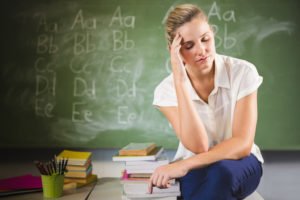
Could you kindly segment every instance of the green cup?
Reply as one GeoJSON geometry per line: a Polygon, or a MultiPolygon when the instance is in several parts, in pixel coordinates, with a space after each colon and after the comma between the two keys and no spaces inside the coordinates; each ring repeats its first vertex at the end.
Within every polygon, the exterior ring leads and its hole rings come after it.
{"type": "Polygon", "coordinates": [[[60,175],[56,174],[57,175],[42,175],[43,194],[44,197],[49,198],[56,198],[61,196],[63,191],[64,179],[64,175],[60,175]]]}

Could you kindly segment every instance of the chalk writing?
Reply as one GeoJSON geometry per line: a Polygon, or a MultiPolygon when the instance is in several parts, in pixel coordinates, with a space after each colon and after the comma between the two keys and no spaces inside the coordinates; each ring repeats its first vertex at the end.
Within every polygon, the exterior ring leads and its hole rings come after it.
{"type": "Polygon", "coordinates": [[[72,121],[75,122],[92,122],[92,119],[90,117],[94,114],[91,111],[83,109],[86,104],[85,102],[74,102],[72,105],[72,121]]]}
{"type": "Polygon", "coordinates": [[[55,59],[51,60],[46,59],[47,55],[53,55],[59,53],[59,47],[55,40],[55,34],[59,31],[57,22],[49,22],[47,19],[47,15],[43,13],[39,13],[39,18],[36,29],[39,34],[36,41],[36,52],[39,56],[35,61],[33,65],[36,73],[35,80],[35,102],[34,107],[36,116],[48,118],[54,117],[53,111],[55,107],[56,103],[55,97],[56,97],[57,74],[56,73],[57,64],[55,59]]]}
{"type": "Polygon", "coordinates": [[[127,125],[128,124],[132,124],[137,118],[137,114],[135,113],[129,113],[129,109],[128,106],[119,106],[118,109],[118,123],[121,124],[127,125]]]}
{"type": "Polygon", "coordinates": [[[220,48],[224,48],[224,50],[226,50],[234,48],[237,42],[236,38],[233,38],[235,37],[229,35],[228,27],[228,23],[235,23],[236,19],[234,10],[228,10],[221,12],[222,11],[221,9],[216,2],[213,2],[213,3],[210,8],[208,13],[208,17],[209,19],[213,18],[217,18],[218,21],[223,22],[224,27],[220,28],[219,27],[218,25],[214,24],[213,23],[212,27],[215,33],[215,45],[217,49],[220,48]],[[220,30],[224,30],[223,35],[220,34],[222,34],[220,30]]]}
{"type": "Polygon", "coordinates": [[[96,46],[92,41],[92,34],[89,32],[87,30],[85,34],[79,33],[75,33],[74,36],[74,46],[73,51],[74,49],[74,54],[76,55],[93,52],[94,51],[96,51],[96,46]]]}
{"type": "Polygon", "coordinates": [[[38,36],[37,43],[37,53],[40,54],[46,54],[44,53],[54,54],[58,52],[58,47],[54,42],[54,36],[52,35],[42,34],[38,36]]]}
{"type": "Polygon", "coordinates": [[[121,73],[124,72],[128,73],[132,72],[128,69],[128,63],[124,62],[124,60],[123,56],[116,56],[111,60],[110,69],[113,72],[117,72],[121,73]]]}
{"type": "Polygon", "coordinates": [[[89,96],[87,97],[94,98],[95,100],[96,96],[96,81],[94,80],[87,80],[81,77],[75,77],[74,80],[74,90],[73,95],[76,97],[89,96]],[[89,83],[91,84],[88,84],[89,83]]]}
{"type": "Polygon", "coordinates": [[[212,25],[212,29],[213,28],[216,35],[215,36],[215,42],[216,48],[223,47],[226,51],[226,49],[230,49],[234,47],[235,46],[237,42],[236,38],[232,37],[233,36],[229,37],[228,34],[228,30],[226,22],[224,25],[223,31],[224,30],[223,36],[220,36],[219,31],[219,26],[215,25],[212,25]]]}
{"type": "Polygon", "coordinates": [[[129,40],[127,35],[127,31],[125,31],[113,30],[113,50],[115,51],[126,50],[130,50],[134,48],[135,44],[133,40],[129,40]]]}
{"type": "Polygon", "coordinates": [[[97,26],[96,19],[97,18],[90,18],[85,20],[83,15],[83,11],[80,9],[76,15],[74,19],[73,23],[71,27],[71,31],[72,30],[76,27],[79,27],[81,29],[93,29],[95,30],[97,26]]]}
{"type": "Polygon", "coordinates": [[[40,31],[45,32],[56,32],[54,33],[58,32],[58,24],[56,23],[51,23],[47,22],[46,15],[42,13],[43,14],[40,14],[39,22],[37,27],[37,31],[40,32],[40,31]]]}
{"type": "Polygon", "coordinates": [[[221,10],[219,6],[218,6],[216,2],[212,2],[214,3],[212,4],[207,16],[208,16],[209,19],[213,17],[217,17],[219,21],[225,20],[223,21],[228,22],[236,22],[235,16],[235,12],[232,10],[228,10],[224,12],[222,13],[224,14],[221,14],[221,10]]]}
{"type": "Polygon", "coordinates": [[[111,20],[109,26],[110,27],[116,24],[116,25],[120,27],[131,28],[133,29],[135,26],[135,17],[133,16],[127,16],[123,17],[121,13],[121,8],[122,7],[118,6],[115,11],[111,20]]]}
{"type": "Polygon", "coordinates": [[[135,46],[135,41],[132,39],[130,39],[128,29],[135,29],[135,16],[122,14],[122,10],[121,6],[117,6],[113,14],[109,24],[109,27],[113,28],[112,32],[113,40],[113,51],[119,54],[111,58],[110,67],[110,71],[115,77],[114,86],[115,84],[116,96],[118,102],[116,102],[117,110],[117,114],[118,124],[123,125],[132,125],[135,120],[137,120],[138,112],[130,110],[128,103],[132,104],[138,96],[137,91],[136,81],[137,77],[137,71],[132,69],[135,64],[126,62],[125,58],[126,52],[134,50],[135,46]],[[128,100],[129,97],[132,101],[130,103],[128,100]],[[130,83],[128,80],[129,77],[130,83]]]}
{"type": "Polygon", "coordinates": [[[51,118],[54,116],[53,113],[52,113],[55,106],[55,104],[47,102],[47,101],[42,98],[40,99],[41,98],[36,98],[35,103],[35,112],[36,116],[51,118]]]}
{"type": "Polygon", "coordinates": [[[52,73],[54,72],[57,65],[55,61],[47,62],[45,58],[44,57],[40,57],[36,59],[34,66],[36,71],[42,73],[48,72],[52,72],[52,73]]]}

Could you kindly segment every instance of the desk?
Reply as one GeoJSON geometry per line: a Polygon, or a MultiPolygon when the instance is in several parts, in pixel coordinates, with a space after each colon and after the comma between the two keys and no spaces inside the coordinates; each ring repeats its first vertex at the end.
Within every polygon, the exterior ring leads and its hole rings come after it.
{"type": "MultiPolygon", "coordinates": [[[[55,200],[83,200],[87,199],[88,195],[90,194],[93,189],[95,185],[95,183],[93,184],[87,185],[87,186],[75,189],[70,189],[63,192],[63,196],[62,196],[59,198],[55,198],[55,200]]],[[[32,193],[16,195],[11,196],[3,197],[3,199],[8,200],[41,200],[46,199],[44,200],[49,200],[49,198],[44,198],[42,192],[35,192],[37,193],[32,193]]]]}
{"type": "Polygon", "coordinates": [[[121,200],[122,198],[122,186],[119,178],[102,178],[98,180],[98,181],[90,195],[88,199],[89,200],[97,200],[101,199],[113,200],[121,200]]]}
{"type": "MultiPolygon", "coordinates": [[[[117,200],[121,200],[122,198],[122,186],[120,182],[120,179],[116,178],[101,178],[103,179],[99,179],[97,184],[95,186],[88,199],[89,200],[98,200],[104,198],[102,199],[117,200]]],[[[265,200],[256,192],[255,192],[249,196],[245,199],[243,200],[265,200]]]]}
{"type": "MultiPolygon", "coordinates": [[[[56,198],[56,200],[97,200],[101,199],[106,200],[122,200],[122,186],[119,178],[100,178],[102,179],[98,179],[97,183],[92,184],[81,188],[76,189],[72,189],[65,191],[64,192],[63,196],[59,198],[56,198]]],[[[35,193],[25,194],[21,195],[17,195],[5,197],[6,200],[39,200],[43,199],[48,200],[50,199],[44,198],[42,192],[39,192],[35,193]]],[[[256,192],[254,192],[254,193],[245,199],[246,200],[263,200],[263,198],[256,192]]]]}

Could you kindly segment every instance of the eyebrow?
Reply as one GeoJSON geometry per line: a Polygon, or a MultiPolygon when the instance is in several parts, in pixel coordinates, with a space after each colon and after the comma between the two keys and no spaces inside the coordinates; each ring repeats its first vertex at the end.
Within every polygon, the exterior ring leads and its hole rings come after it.
{"type": "MultiPolygon", "coordinates": [[[[182,45],[183,45],[193,42],[191,40],[189,41],[183,42],[182,45]]],[[[201,38],[205,36],[205,35],[209,33],[210,32],[206,32],[199,37],[201,38]]]]}

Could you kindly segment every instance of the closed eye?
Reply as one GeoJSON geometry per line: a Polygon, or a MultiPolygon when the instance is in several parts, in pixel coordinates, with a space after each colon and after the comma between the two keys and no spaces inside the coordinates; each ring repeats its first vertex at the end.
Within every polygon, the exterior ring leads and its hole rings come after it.
{"type": "Polygon", "coordinates": [[[193,48],[194,44],[193,42],[189,42],[184,45],[185,49],[189,50],[189,49],[193,48]]]}
{"type": "Polygon", "coordinates": [[[210,36],[206,36],[202,38],[202,42],[206,42],[209,41],[210,38],[208,37],[210,36]]]}

